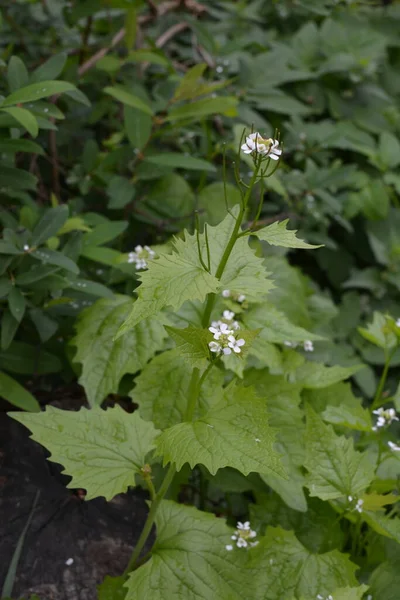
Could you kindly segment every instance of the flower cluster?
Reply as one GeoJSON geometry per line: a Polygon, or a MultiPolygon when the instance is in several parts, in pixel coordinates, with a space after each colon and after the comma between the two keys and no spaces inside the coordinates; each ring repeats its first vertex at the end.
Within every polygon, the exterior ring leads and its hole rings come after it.
{"type": "Polygon", "coordinates": [[[129,253],[128,258],[128,263],[135,263],[136,269],[141,270],[146,269],[148,265],[148,260],[153,260],[156,254],[150,247],[146,245],[143,248],[141,245],[137,245],[134,250],[134,251],[129,253]]]}
{"type": "Polygon", "coordinates": [[[243,294],[236,294],[234,293],[229,290],[223,290],[222,292],[222,296],[225,298],[229,298],[231,297],[232,299],[240,304],[241,304],[246,300],[246,296],[243,294]]]}
{"type": "Polygon", "coordinates": [[[378,416],[376,424],[372,429],[375,431],[378,429],[390,424],[394,421],[400,421],[396,414],[396,411],[392,408],[386,409],[380,408],[373,411],[373,415],[374,414],[378,416]]]}
{"type": "MultiPolygon", "coordinates": [[[[310,340],[305,340],[303,343],[303,347],[305,351],[309,352],[313,352],[314,350],[313,342],[310,340]]],[[[291,348],[295,348],[298,346],[298,342],[284,341],[284,345],[291,348]]]]}
{"type": "Polygon", "coordinates": [[[269,138],[263,138],[259,132],[255,132],[247,136],[245,143],[241,147],[241,149],[245,154],[260,155],[266,158],[270,158],[273,160],[279,160],[282,153],[282,151],[279,147],[279,141],[275,139],[269,138]]]}
{"type": "MultiPolygon", "coordinates": [[[[364,512],[363,511],[363,508],[364,500],[360,499],[355,503],[355,504],[352,509],[360,513],[364,512]]],[[[354,501],[353,496],[348,496],[348,500],[351,504],[354,501]]]]}
{"type": "Polygon", "coordinates": [[[240,328],[239,323],[234,319],[235,315],[232,311],[224,310],[222,319],[217,321],[213,321],[209,329],[213,334],[214,340],[209,343],[210,351],[218,354],[222,352],[226,355],[232,354],[232,351],[237,354],[241,352],[241,347],[245,344],[245,340],[241,338],[237,339],[237,332],[240,328]]]}
{"type": "MultiPolygon", "coordinates": [[[[238,548],[248,548],[256,546],[259,542],[257,541],[252,542],[248,540],[255,538],[257,534],[255,531],[250,528],[250,521],[243,522],[245,523],[239,522],[237,524],[237,528],[231,538],[236,544],[238,548]]],[[[227,551],[232,551],[234,546],[233,544],[229,544],[225,546],[227,551]]]]}

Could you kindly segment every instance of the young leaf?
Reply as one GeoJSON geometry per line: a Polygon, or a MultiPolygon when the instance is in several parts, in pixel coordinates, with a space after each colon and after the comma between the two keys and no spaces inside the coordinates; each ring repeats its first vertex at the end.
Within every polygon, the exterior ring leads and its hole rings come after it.
{"type": "Polygon", "coordinates": [[[228,552],[225,547],[230,541],[232,529],[228,528],[223,519],[218,519],[212,514],[200,511],[195,508],[177,504],[173,502],[164,500],[159,507],[156,517],[157,538],[152,550],[150,560],[130,574],[127,584],[128,590],[126,600],[207,600],[213,599],[240,600],[247,598],[255,598],[252,593],[253,582],[252,573],[244,568],[249,557],[246,552],[228,552]]]}
{"type": "Polygon", "coordinates": [[[35,414],[23,413],[9,413],[10,416],[31,430],[33,439],[46,447],[52,455],[49,460],[62,464],[65,468],[65,473],[73,477],[68,486],[72,488],[83,488],[87,490],[87,500],[99,496],[103,496],[110,501],[115,495],[126,491],[128,487],[135,485],[135,474],[139,472],[144,463],[147,453],[154,448],[154,441],[158,433],[152,424],[142,420],[137,413],[128,414],[117,405],[105,411],[96,406],[90,410],[83,408],[78,412],[61,410],[50,406],[43,412],[35,414]]]}
{"type": "MultiPolygon", "coordinates": [[[[158,355],[145,366],[135,381],[135,386],[130,395],[134,402],[139,404],[139,412],[142,418],[152,421],[158,429],[165,429],[183,421],[186,412],[188,400],[187,394],[192,372],[190,365],[180,356],[175,348],[158,355]]],[[[201,389],[196,416],[204,415],[209,409],[221,399],[224,376],[222,371],[214,367],[206,378],[201,389]]]]}
{"type": "Polygon", "coordinates": [[[47,210],[37,224],[32,233],[31,242],[31,246],[38,246],[40,245],[51,237],[57,234],[67,220],[69,213],[68,206],[64,204],[47,210]]]}
{"type": "Polygon", "coordinates": [[[213,338],[212,333],[206,329],[200,329],[192,326],[182,329],[166,326],[165,328],[175,342],[177,348],[177,352],[181,355],[184,360],[190,364],[192,368],[197,367],[201,369],[205,367],[210,356],[210,352],[208,344],[213,338]]]}
{"type": "Polygon", "coordinates": [[[149,105],[142,100],[138,97],[132,94],[126,90],[122,88],[116,87],[105,87],[103,92],[110,95],[117,100],[127,106],[138,109],[142,112],[151,116],[153,115],[153,112],[149,105]]]}
{"type": "Polygon", "coordinates": [[[40,412],[40,405],[31,393],[20,385],[17,381],[5,373],[0,371],[0,396],[15,406],[23,410],[33,412],[40,412]]]}
{"type": "Polygon", "coordinates": [[[17,107],[3,108],[1,106],[0,110],[14,118],[18,123],[24,127],[29,134],[33,137],[37,137],[39,131],[39,127],[38,122],[34,115],[29,111],[21,107],[17,107]]]}
{"type": "Polygon", "coordinates": [[[77,353],[74,360],[82,364],[82,372],[79,381],[85,390],[90,405],[100,404],[109,393],[117,393],[120,380],[127,373],[135,373],[144,367],[145,365],[163,345],[166,335],[161,322],[156,319],[146,320],[136,325],[129,334],[117,340],[114,339],[117,331],[128,315],[132,306],[132,299],[126,296],[118,295],[113,300],[105,299],[97,301],[94,305],[83,312],[77,324],[77,334],[72,342],[77,348],[77,353]]]}
{"type": "Polygon", "coordinates": [[[44,82],[35,83],[19,89],[6,97],[0,105],[1,108],[4,108],[22,103],[33,102],[37,100],[57,94],[60,94],[68,91],[72,91],[76,89],[74,85],[68,82],[62,81],[42,81],[44,82]]]}
{"type": "Polygon", "coordinates": [[[249,567],[258,573],[253,575],[256,587],[254,597],[266,600],[285,600],[293,597],[298,598],[303,595],[307,598],[317,598],[319,594],[324,598],[339,586],[356,586],[358,583],[354,573],[358,567],[348,559],[347,555],[340,553],[337,549],[321,554],[314,554],[299,542],[294,533],[278,527],[269,527],[265,536],[252,552],[249,567]]]}
{"type": "Polygon", "coordinates": [[[281,476],[285,477],[284,469],[282,468],[279,455],[274,451],[275,431],[269,425],[265,401],[256,396],[253,389],[229,386],[225,391],[223,399],[201,418],[193,422],[187,422],[175,425],[163,432],[157,441],[157,453],[163,457],[164,463],[175,462],[178,470],[188,461],[192,469],[196,464],[203,464],[214,475],[219,468],[230,466],[246,475],[251,472],[267,472],[271,470],[281,476]]]}
{"type": "Polygon", "coordinates": [[[265,241],[272,245],[289,248],[313,249],[323,247],[320,245],[311,245],[296,237],[297,230],[287,230],[286,227],[289,220],[287,219],[281,222],[275,222],[268,226],[257,231],[252,232],[252,234],[256,235],[260,240],[265,241]]]}
{"type": "Polygon", "coordinates": [[[351,495],[356,496],[365,491],[373,479],[375,470],[375,464],[371,462],[371,458],[367,453],[362,454],[354,449],[352,439],[336,435],[332,427],[325,425],[319,416],[315,413],[311,407],[307,406],[306,459],[304,465],[309,472],[307,480],[307,484],[311,496],[317,496],[325,501],[351,495]]]}
{"type": "MultiPolygon", "coordinates": [[[[218,281],[215,277],[204,270],[197,256],[186,256],[185,249],[185,242],[181,242],[177,251],[172,254],[164,255],[157,259],[149,262],[148,269],[140,275],[141,285],[138,289],[138,298],[134,305],[130,315],[118,332],[118,336],[123,335],[143,319],[152,316],[166,306],[170,306],[174,309],[178,309],[185,301],[197,299],[203,301],[208,293],[216,292],[218,288],[218,281]]],[[[178,239],[174,241],[176,247],[178,239]]]]}

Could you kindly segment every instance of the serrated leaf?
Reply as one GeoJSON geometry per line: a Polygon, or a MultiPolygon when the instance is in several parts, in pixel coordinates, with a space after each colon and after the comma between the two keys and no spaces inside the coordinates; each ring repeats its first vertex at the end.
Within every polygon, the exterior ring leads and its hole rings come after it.
{"type": "Polygon", "coordinates": [[[391,562],[387,561],[380,564],[378,566],[373,572],[369,582],[370,583],[370,587],[369,591],[373,598],[378,600],[381,598],[385,600],[398,600],[398,597],[400,585],[400,560],[394,558],[391,562]]]}
{"type": "Polygon", "coordinates": [[[143,421],[137,413],[128,414],[117,405],[105,411],[96,406],[90,410],[83,408],[79,411],[66,411],[48,406],[45,412],[33,414],[25,413],[9,413],[10,416],[31,430],[33,439],[46,447],[51,454],[49,460],[62,464],[66,474],[72,476],[72,481],[67,485],[71,488],[83,488],[87,490],[87,500],[102,495],[109,501],[117,494],[125,492],[129,486],[135,486],[135,473],[139,472],[144,463],[146,454],[154,448],[154,441],[158,433],[153,424],[143,421]]]}
{"type": "Polygon", "coordinates": [[[127,584],[128,591],[126,600],[206,600],[214,599],[239,600],[251,597],[252,581],[252,573],[244,569],[248,556],[246,552],[228,552],[225,547],[229,543],[232,530],[227,527],[224,521],[208,513],[202,512],[192,507],[180,505],[164,500],[161,504],[156,516],[157,539],[152,549],[150,560],[130,574],[127,584]]]}
{"type": "Polygon", "coordinates": [[[258,572],[254,576],[256,588],[253,598],[264,600],[290,600],[293,596],[297,598],[303,595],[308,598],[317,598],[319,594],[325,597],[339,586],[354,586],[358,583],[354,573],[358,567],[350,561],[346,555],[335,550],[321,554],[312,553],[300,543],[293,532],[278,527],[274,528],[270,527],[267,531],[265,536],[252,552],[250,567],[258,572]]]}
{"type": "MultiPolygon", "coordinates": [[[[182,421],[186,412],[188,401],[187,393],[191,378],[192,370],[189,364],[185,362],[174,348],[158,355],[145,366],[140,374],[135,380],[135,386],[130,395],[133,401],[139,405],[139,412],[142,418],[152,421],[158,429],[164,429],[182,421]]],[[[206,378],[202,386],[195,416],[203,415],[215,404],[221,399],[222,393],[223,373],[214,367],[206,378]]]]}
{"type": "MultiPolygon", "coordinates": [[[[198,300],[203,301],[208,293],[216,292],[218,288],[218,281],[215,277],[204,270],[197,257],[185,256],[185,241],[179,247],[178,251],[171,254],[166,255],[149,262],[148,269],[140,275],[141,284],[138,290],[138,298],[134,305],[130,315],[118,332],[118,336],[123,335],[142,320],[158,312],[164,307],[169,306],[176,310],[187,300],[198,300]]],[[[177,240],[175,240],[175,248],[177,245],[177,240]]]]}
{"type": "Polygon", "coordinates": [[[85,390],[90,405],[100,404],[109,393],[117,393],[120,380],[127,373],[135,373],[143,368],[146,364],[163,345],[166,335],[162,324],[158,319],[145,320],[134,327],[127,336],[114,340],[116,333],[132,309],[132,299],[126,296],[118,295],[113,300],[105,299],[97,301],[94,305],[83,312],[77,324],[77,334],[72,342],[77,348],[77,353],[74,360],[82,364],[82,372],[79,381],[85,390]]]}
{"type": "Polygon", "coordinates": [[[19,89],[6,97],[0,105],[0,108],[12,106],[21,103],[31,102],[57,94],[60,94],[69,91],[73,91],[77,88],[72,84],[65,81],[42,81],[44,82],[35,83],[19,89]]]}
{"type": "Polygon", "coordinates": [[[202,329],[190,326],[184,329],[175,328],[167,326],[165,328],[176,344],[177,351],[184,360],[190,364],[193,368],[196,367],[201,369],[205,367],[208,359],[210,358],[209,343],[213,338],[212,333],[207,329],[202,329]]]}
{"type": "Polygon", "coordinates": [[[350,384],[338,383],[327,388],[322,391],[318,391],[319,400],[326,397],[326,406],[321,415],[324,420],[332,424],[360,431],[371,431],[372,425],[370,412],[362,407],[361,400],[353,395],[350,384]]]}
{"type": "Polygon", "coordinates": [[[362,514],[362,518],[369,524],[371,528],[381,535],[393,539],[400,544],[400,521],[398,517],[390,518],[380,512],[374,512],[365,510],[362,514]]]}
{"type": "Polygon", "coordinates": [[[157,441],[157,453],[163,457],[163,463],[175,462],[178,470],[188,461],[192,469],[196,464],[203,464],[213,475],[220,468],[228,466],[236,469],[246,475],[251,472],[267,472],[271,470],[281,476],[285,477],[284,469],[282,468],[279,455],[274,451],[275,431],[269,425],[265,401],[256,396],[253,389],[229,386],[225,391],[222,400],[201,418],[193,422],[187,422],[175,425],[163,432],[157,441]]]}
{"type": "Polygon", "coordinates": [[[354,450],[352,439],[336,435],[332,427],[325,425],[321,419],[311,407],[307,406],[306,457],[304,465],[308,471],[307,484],[311,496],[317,496],[324,500],[330,500],[350,495],[357,496],[367,489],[374,476],[375,470],[375,464],[371,462],[371,457],[354,450]]]}
{"type": "Polygon", "coordinates": [[[327,387],[344,380],[347,379],[365,367],[365,365],[360,364],[347,367],[336,366],[330,367],[320,364],[308,361],[296,369],[294,376],[296,383],[300,384],[307,389],[318,389],[327,387]]]}
{"type": "Polygon", "coordinates": [[[289,220],[287,219],[281,222],[275,222],[268,226],[252,233],[257,236],[260,240],[265,241],[272,245],[288,248],[315,249],[323,246],[319,245],[311,245],[296,237],[297,230],[288,230],[286,227],[289,220]]]}
{"type": "Polygon", "coordinates": [[[25,411],[36,412],[40,411],[40,405],[31,393],[23,387],[14,379],[5,373],[0,371],[0,396],[15,406],[25,411]]]}

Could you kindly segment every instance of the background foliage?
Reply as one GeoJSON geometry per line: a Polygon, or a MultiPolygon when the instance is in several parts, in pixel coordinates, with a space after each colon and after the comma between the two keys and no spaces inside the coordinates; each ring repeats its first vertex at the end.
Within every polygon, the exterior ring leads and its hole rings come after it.
{"type": "MultiPolygon", "coordinates": [[[[249,566],[263,573],[249,597],[293,599],[332,595],[336,598],[396,598],[396,554],[400,537],[397,513],[399,455],[387,453],[387,441],[396,439],[396,423],[377,438],[369,408],[391,401],[398,407],[400,398],[396,392],[400,354],[396,325],[400,288],[400,103],[399,4],[311,0],[178,2],[106,0],[28,2],[21,0],[1,8],[0,189],[0,309],[1,313],[0,394],[15,406],[31,412],[39,411],[38,391],[79,380],[91,406],[98,406],[111,394],[129,396],[140,408],[132,417],[147,429],[142,449],[136,445],[140,425],[132,425],[129,444],[136,448],[138,466],[152,447],[171,458],[183,428],[193,455],[180,461],[196,466],[192,474],[183,466],[181,484],[190,480],[195,491],[188,503],[234,520],[250,514],[253,528],[266,533],[249,566]],[[191,367],[205,361],[201,352],[184,360],[168,337],[173,327],[200,326],[197,301],[182,303],[191,293],[185,280],[175,314],[154,302],[153,315],[141,311],[129,335],[114,338],[129,315],[139,277],[127,254],[141,243],[168,257],[172,251],[171,234],[176,234],[175,249],[188,247],[196,218],[214,228],[227,216],[222,179],[226,171],[229,209],[240,201],[232,167],[243,128],[252,126],[269,136],[278,128],[285,146],[282,166],[267,182],[258,226],[288,219],[304,240],[324,247],[311,252],[289,243],[285,249],[253,237],[246,263],[263,259],[270,278],[246,289],[247,306],[228,300],[218,306],[235,310],[248,330],[260,329],[245,363],[225,360],[230,379],[236,375],[245,386],[238,392],[238,419],[250,385],[268,400],[268,409],[289,481],[233,457],[222,445],[220,456],[199,460],[193,440],[200,424],[181,424],[191,367]],[[355,511],[341,512],[349,495],[364,498],[365,515],[360,522],[355,511]],[[314,342],[312,354],[284,346],[286,341],[301,343],[306,339],[314,342]],[[390,368],[384,388],[376,395],[381,373],[390,356],[390,368]],[[291,554],[308,566],[302,576],[291,554]],[[170,428],[155,442],[156,430],[170,428]],[[256,299],[269,290],[266,301],[256,299]]],[[[219,521],[207,542],[199,532],[209,531],[211,516],[167,502],[158,517],[159,538],[151,561],[131,577],[127,599],[158,597],[148,586],[148,575],[162,578],[167,522],[175,523],[178,541],[193,527],[194,544],[206,563],[212,547],[212,569],[221,570],[227,527],[219,521]]],[[[224,375],[216,370],[201,389],[199,416],[207,414],[211,422],[230,401],[218,394],[224,375]]],[[[129,464],[124,464],[116,487],[100,488],[108,498],[136,483],[129,464]]],[[[242,157],[240,172],[245,180],[253,170],[252,158],[242,157]]],[[[116,407],[97,417],[115,422],[122,418],[116,407]]],[[[258,199],[255,195],[245,220],[251,225],[256,215],[258,199]]],[[[212,279],[203,272],[203,294],[214,291],[212,279]]],[[[34,432],[37,415],[19,415],[34,432]]],[[[60,451],[56,437],[47,443],[55,459],[60,451]]],[[[82,486],[81,474],[64,461],[67,470],[82,486]]],[[[171,597],[178,597],[178,581],[170,580],[171,597]]],[[[100,437],[95,443],[105,449],[114,442],[100,437]]],[[[225,581],[234,581],[235,556],[225,581]]],[[[90,497],[96,495],[97,478],[93,488],[85,481],[90,497]]],[[[220,581],[219,594],[229,593],[220,581]]],[[[169,496],[176,500],[178,485],[169,496]]],[[[195,578],[186,586],[201,585],[195,578]]],[[[161,475],[160,463],[152,469],[161,475]]]]}

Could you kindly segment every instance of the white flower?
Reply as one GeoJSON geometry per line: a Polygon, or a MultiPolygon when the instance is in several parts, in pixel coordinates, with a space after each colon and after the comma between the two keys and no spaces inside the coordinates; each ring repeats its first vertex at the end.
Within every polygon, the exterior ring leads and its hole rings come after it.
{"type": "Polygon", "coordinates": [[[313,352],[314,350],[313,342],[309,340],[305,340],[303,344],[304,350],[308,352],[313,352]]]}
{"type": "MultiPolygon", "coordinates": [[[[231,537],[232,540],[236,542],[236,546],[239,548],[248,548],[256,546],[259,543],[256,541],[249,541],[257,536],[257,533],[251,529],[249,520],[243,523],[238,521],[237,525],[237,529],[231,537]]],[[[229,546],[225,546],[227,550],[229,546]]]]}
{"type": "Polygon", "coordinates": [[[228,321],[230,321],[234,319],[235,313],[233,311],[225,310],[223,312],[223,318],[228,321]]]}
{"type": "Polygon", "coordinates": [[[219,340],[222,336],[228,336],[232,334],[233,330],[228,328],[230,327],[225,323],[221,321],[217,321],[219,322],[213,322],[213,325],[208,330],[214,334],[214,338],[215,340],[219,340]]]}
{"type": "Polygon", "coordinates": [[[400,328],[400,319],[399,317],[396,321],[396,327],[400,328]]]}
{"type": "Polygon", "coordinates": [[[255,132],[246,137],[245,143],[241,146],[241,150],[246,154],[250,154],[255,153],[270,158],[274,160],[278,160],[282,154],[282,150],[279,149],[279,141],[271,138],[263,138],[259,132],[255,132]]]}
{"type": "Polygon", "coordinates": [[[241,351],[241,346],[245,345],[245,340],[241,338],[241,339],[236,340],[236,339],[233,335],[229,335],[228,338],[229,341],[228,346],[230,348],[236,353],[240,353],[241,351]]]}
{"type": "Polygon", "coordinates": [[[376,424],[373,430],[375,431],[379,428],[389,425],[394,421],[398,421],[399,419],[396,414],[396,411],[392,408],[386,409],[380,408],[373,411],[373,415],[374,414],[378,416],[376,424]]]}
{"type": "Polygon", "coordinates": [[[222,296],[226,298],[230,297],[231,293],[230,290],[223,290],[222,292],[222,296]]]}
{"type": "Polygon", "coordinates": [[[232,551],[233,549],[233,545],[229,544],[225,546],[225,547],[227,551],[232,551]]]}
{"type": "Polygon", "coordinates": [[[292,342],[287,340],[283,342],[285,346],[292,348],[296,348],[298,344],[296,342],[292,342]]]}
{"type": "Polygon", "coordinates": [[[240,294],[237,299],[238,303],[243,303],[245,301],[246,297],[244,294],[240,294]]]}
{"type": "Polygon", "coordinates": [[[23,247],[23,249],[25,252],[29,251],[30,248],[29,245],[25,244],[23,247]]]}
{"type": "Polygon", "coordinates": [[[357,511],[360,513],[364,512],[363,511],[363,507],[364,501],[365,500],[359,499],[356,504],[355,509],[357,511]]]}
{"type": "Polygon", "coordinates": [[[388,444],[389,448],[393,451],[395,452],[399,452],[400,450],[400,446],[396,444],[393,442],[389,441],[388,444]]]}
{"type": "Polygon", "coordinates": [[[222,350],[222,347],[217,342],[213,341],[209,343],[209,347],[211,352],[218,353],[222,350]]]}
{"type": "Polygon", "coordinates": [[[135,263],[136,269],[141,270],[146,269],[148,265],[148,260],[154,259],[155,253],[149,246],[145,245],[144,248],[140,245],[137,245],[133,252],[128,253],[128,263],[135,263]]]}

